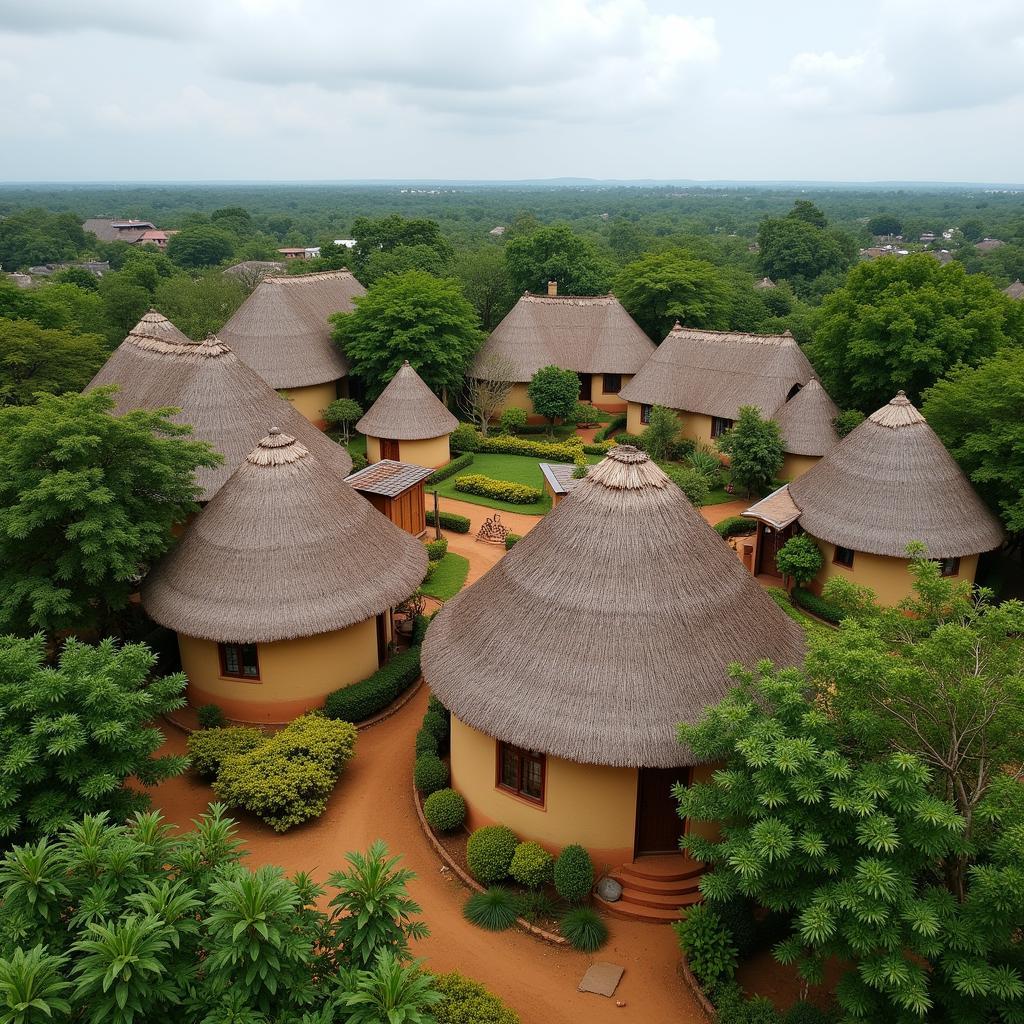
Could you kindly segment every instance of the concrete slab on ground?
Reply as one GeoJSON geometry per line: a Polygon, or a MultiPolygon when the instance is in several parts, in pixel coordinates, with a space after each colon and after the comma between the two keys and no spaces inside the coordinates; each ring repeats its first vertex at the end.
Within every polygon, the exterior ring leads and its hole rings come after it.
{"type": "Polygon", "coordinates": [[[608,962],[596,962],[587,970],[579,984],[578,991],[583,992],[589,992],[608,997],[613,995],[624,973],[624,967],[608,962]]]}

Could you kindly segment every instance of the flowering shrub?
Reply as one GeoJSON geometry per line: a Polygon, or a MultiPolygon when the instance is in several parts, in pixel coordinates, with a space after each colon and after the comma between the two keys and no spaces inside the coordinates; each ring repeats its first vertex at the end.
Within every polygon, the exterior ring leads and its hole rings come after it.
{"type": "Polygon", "coordinates": [[[490,478],[481,474],[457,476],[454,483],[455,490],[462,492],[500,500],[513,504],[530,504],[540,500],[542,496],[541,490],[524,484],[490,478]]]}
{"type": "Polygon", "coordinates": [[[252,727],[239,727],[205,729],[192,733],[188,738],[186,748],[191,761],[191,765],[199,775],[211,779],[215,777],[225,759],[247,753],[259,747],[267,738],[259,729],[252,727]]]}

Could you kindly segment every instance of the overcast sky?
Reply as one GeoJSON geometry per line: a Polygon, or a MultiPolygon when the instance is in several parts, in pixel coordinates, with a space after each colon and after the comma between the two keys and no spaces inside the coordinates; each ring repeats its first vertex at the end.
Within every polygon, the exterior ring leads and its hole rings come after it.
{"type": "Polygon", "coordinates": [[[676,0],[13,0],[0,0],[0,180],[410,179],[508,179],[553,177],[1024,182],[1024,0],[676,0]]]}

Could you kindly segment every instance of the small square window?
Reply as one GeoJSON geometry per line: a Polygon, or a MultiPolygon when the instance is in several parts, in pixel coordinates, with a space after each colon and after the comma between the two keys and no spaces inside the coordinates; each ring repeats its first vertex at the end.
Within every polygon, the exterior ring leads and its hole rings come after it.
{"type": "Polygon", "coordinates": [[[640,408],[640,423],[644,425],[648,425],[650,421],[650,417],[652,406],[648,404],[642,404],[640,408]]]}
{"type": "Polygon", "coordinates": [[[952,558],[936,559],[936,561],[940,568],[941,575],[944,577],[954,577],[959,575],[960,569],[960,557],[952,558]]]}
{"type": "Polygon", "coordinates": [[[711,438],[716,439],[720,437],[732,428],[734,421],[728,418],[716,416],[712,417],[711,432],[711,438]]]}
{"type": "Polygon", "coordinates": [[[834,553],[833,562],[848,568],[853,567],[855,553],[853,549],[845,548],[847,547],[837,546],[834,553]]]}
{"type": "Polygon", "coordinates": [[[530,801],[543,804],[545,795],[545,780],[546,760],[543,754],[499,742],[498,747],[498,763],[497,782],[498,786],[530,801]]]}
{"type": "Polygon", "coordinates": [[[603,374],[603,392],[606,394],[617,394],[621,389],[621,374],[603,374]]]}
{"type": "Polygon", "coordinates": [[[222,676],[256,680],[260,679],[257,645],[253,644],[218,644],[222,676]]]}

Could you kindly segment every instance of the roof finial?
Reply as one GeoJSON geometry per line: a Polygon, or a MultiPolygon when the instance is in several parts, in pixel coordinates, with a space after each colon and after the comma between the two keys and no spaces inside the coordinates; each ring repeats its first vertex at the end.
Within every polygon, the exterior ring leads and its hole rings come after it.
{"type": "Polygon", "coordinates": [[[407,358],[403,360],[403,366],[409,366],[410,364],[409,360],[407,358]]]}
{"type": "Polygon", "coordinates": [[[672,329],[673,331],[678,330],[682,330],[682,326],[680,320],[676,319],[673,325],[672,329]]]}
{"type": "Polygon", "coordinates": [[[271,436],[278,436],[281,432],[280,428],[276,426],[272,426],[267,433],[271,436]]]}

